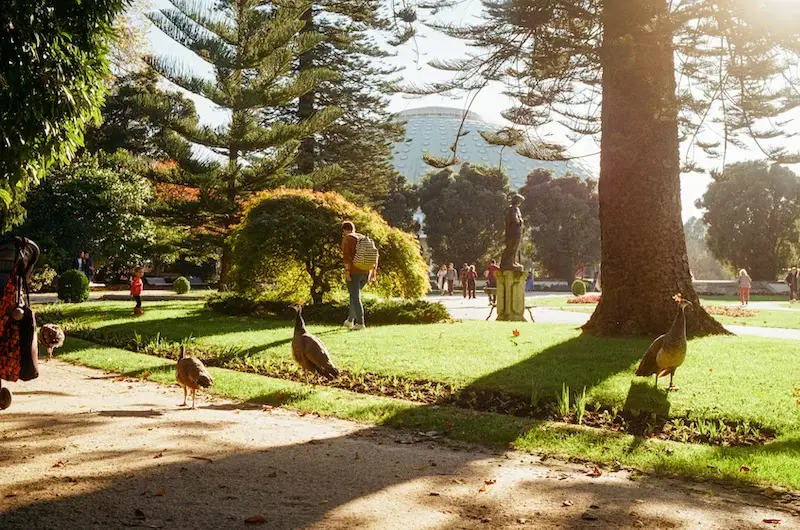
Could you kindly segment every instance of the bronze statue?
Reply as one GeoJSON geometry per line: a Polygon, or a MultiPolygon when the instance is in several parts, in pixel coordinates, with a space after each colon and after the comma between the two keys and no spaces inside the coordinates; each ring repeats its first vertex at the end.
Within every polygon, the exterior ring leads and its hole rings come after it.
{"type": "Polygon", "coordinates": [[[524,199],[523,195],[515,194],[511,197],[511,202],[505,217],[505,250],[502,256],[500,270],[508,270],[523,271],[524,269],[521,263],[520,248],[523,232],[523,218],[519,206],[524,199]]]}

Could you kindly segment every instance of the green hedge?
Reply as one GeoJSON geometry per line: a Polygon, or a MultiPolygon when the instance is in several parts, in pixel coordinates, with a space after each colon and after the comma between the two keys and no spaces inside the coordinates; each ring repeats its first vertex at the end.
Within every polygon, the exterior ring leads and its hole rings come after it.
{"type": "MultiPolygon", "coordinates": [[[[369,325],[408,324],[426,324],[440,322],[451,318],[444,305],[421,300],[395,301],[382,301],[368,299],[363,301],[369,325]]],[[[269,318],[293,319],[296,314],[288,301],[277,301],[251,298],[235,293],[221,293],[208,298],[207,305],[211,310],[223,314],[237,316],[245,315],[269,318]]],[[[336,301],[305,306],[304,314],[310,320],[332,324],[341,324],[348,315],[348,301],[336,301]]]]}
{"type": "Polygon", "coordinates": [[[174,280],[173,285],[173,290],[178,294],[184,294],[189,292],[191,288],[191,284],[190,284],[189,280],[182,276],[180,276],[174,280]]]}
{"type": "Polygon", "coordinates": [[[89,282],[85,274],[75,269],[64,272],[58,279],[58,298],[63,301],[69,303],[79,303],[85,301],[89,298],[89,282]]]}

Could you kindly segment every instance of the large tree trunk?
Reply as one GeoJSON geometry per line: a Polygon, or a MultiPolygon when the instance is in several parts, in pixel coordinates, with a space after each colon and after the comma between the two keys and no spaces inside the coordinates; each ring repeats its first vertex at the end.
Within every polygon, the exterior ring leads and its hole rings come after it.
{"type": "Polygon", "coordinates": [[[681,217],[680,176],[676,89],[672,36],[666,0],[604,0],[603,89],[601,159],[599,190],[601,230],[602,295],[600,304],[583,330],[594,334],[620,336],[662,334],[669,328],[678,308],[672,297],[679,293],[693,302],[695,310],[687,313],[687,331],[691,334],[727,333],[723,327],[702,309],[692,285],[681,217]]]}
{"type": "MultiPolygon", "coordinates": [[[[297,171],[302,174],[308,174],[314,171],[316,159],[316,143],[314,137],[312,136],[302,140],[296,159],[297,171]]],[[[299,97],[297,116],[300,122],[308,119],[314,114],[315,92],[312,90],[299,97]]],[[[312,49],[300,55],[299,60],[299,71],[304,71],[314,67],[314,56],[315,50],[312,49]]],[[[300,18],[306,23],[301,32],[305,33],[315,31],[313,8],[309,8],[300,18]]]]}

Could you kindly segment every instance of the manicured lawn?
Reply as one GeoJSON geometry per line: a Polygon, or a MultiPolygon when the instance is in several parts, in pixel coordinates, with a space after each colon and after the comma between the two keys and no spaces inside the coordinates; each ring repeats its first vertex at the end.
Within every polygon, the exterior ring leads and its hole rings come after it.
{"type": "MultiPolygon", "coordinates": [[[[583,335],[571,325],[471,321],[448,324],[372,327],[361,333],[350,333],[341,328],[307,323],[308,328],[325,342],[337,364],[348,371],[438,381],[465,388],[498,390],[527,398],[533,394],[551,402],[566,383],[574,392],[586,387],[590,401],[611,408],[633,407],[674,417],[707,418],[739,422],[746,420],[781,433],[798,429],[800,416],[792,394],[800,382],[800,342],[754,337],[709,337],[690,341],[688,358],[675,377],[682,391],[668,395],[645,388],[649,380],[633,377],[633,372],[650,341],[601,338],[583,335]]],[[[129,341],[137,333],[146,340],[159,334],[163,340],[176,341],[192,336],[198,344],[225,349],[226,356],[252,363],[291,362],[291,322],[219,315],[204,310],[201,302],[169,302],[149,304],[142,318],[133,318],[128,304],[108,302],[61,306],[64,316],[78,319],[108,337],[129,341]]]]}
{"type": "MultiPolygon", "coordinates": [[[[666,442],[551,422],[534,421],[496,414],[474,412],[447,406],[431,407],[405,401],[371,396],[220,369],[211,368],[215,381],[211,392],[244,402],[273,404],[299,411],[379,424],[410,427],[419,431],[437,430],[456,440],[504,445],[512,444],[516,449],[566,457],[580,457],[603,463],[617,462],[651,472],[696,477],[721,478],[736,481],[781,485],[800,490],[800,433],[796,430],[785,433],[768,445],[751,447],[717,447],[666,442]],[[741,473],[742,466],[749,468],[749,473],[741,473]]],[[[174,383],[174,363],[164,359],[112,348],[101,347],[75,339],[69,339],[59,354],[60,359],[136,377],[147,376],[151,380],[166,384],[174,383]]]]}

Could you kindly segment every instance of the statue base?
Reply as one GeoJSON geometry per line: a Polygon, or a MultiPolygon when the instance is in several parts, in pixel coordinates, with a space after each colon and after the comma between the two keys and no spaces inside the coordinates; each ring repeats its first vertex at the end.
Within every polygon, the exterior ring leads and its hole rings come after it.
{"type": "Polygon", "coordinates": [[[524,315],[525,307],[525,281],[527,276],[524,271],[508,270],[501,270],[496,273],[497,288],[496,305],[498,321],[515,321],[526,322],[524,315]]]}

